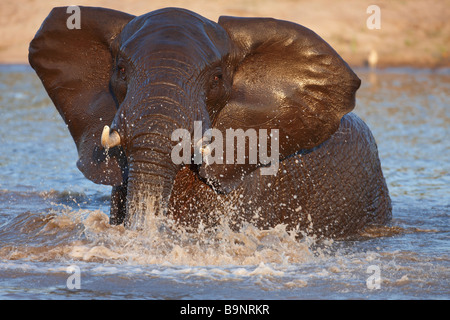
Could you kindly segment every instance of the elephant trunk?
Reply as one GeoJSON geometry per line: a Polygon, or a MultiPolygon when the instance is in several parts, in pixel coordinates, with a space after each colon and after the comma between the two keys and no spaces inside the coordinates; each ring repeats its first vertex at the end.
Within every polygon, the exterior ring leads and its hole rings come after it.
{"type": "Polygon", "coordinates": [[[174,163],[171,158],[171,153],[172,143],[170,139],[171,134],[178,125],[169,118],[161,117],[158,115],[154,115],[147,118],[145,122],[134,126],[141,129],[146,128],[148,132],[134,132],[127,150],[128,164],[129,168],[128,175],[127,200],[125,226],[131,229],[147,229],[148,219],[155,215],[167,213],[169,200],[175,177],[181,166],[174,163]]]}
{"type": "Polygon", "coordinates": [[[134,161],[131,166],[128,180],[126,213],[125,224],[126,227],[133,230],[140,229],[149,229],[148,225],[151,223],[153,217],[157,215],[165,215],[167,212],[169,200],[176,172],[163,167],[161,164],[151,164],[146,162],[134,161]],[[167,171],[162,173],[164,169],[167,171]]]}
{"type": "Polygon", "coordinates": [[[175,73],[173,79],[168,79],[166,70],[164,81],[154,79],[144,88],[140,88],[138,92],[130,92],[128,97],[132,97],[131,101],[124,101],[123,108],[116,117],[111,129],[120,131],[124,141],[129,169],[128,175],[127,198],[125,226],[131,229],[147,229],[152,216],[167,213],[169,201],[175,178],[182,165],[174,163],[171,158],[171,151],[176,142],[172,142],[171,138],[174,131],[180,128],[193,131],[194,121],[209,119],[206,112],[206,108],[198,108],[198,99],[193,99],[195,93],[187,97],[186,88],[182,87],[183,77],[175,73]],[[198,111],[203,109],[204,113],[198,111]]]}

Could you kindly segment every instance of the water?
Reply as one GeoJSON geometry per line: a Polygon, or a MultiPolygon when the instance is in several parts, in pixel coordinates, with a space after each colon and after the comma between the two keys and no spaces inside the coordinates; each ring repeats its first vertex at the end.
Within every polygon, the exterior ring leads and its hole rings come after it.
{"type": "Polygon", "coordinates": [[[25,66],[0,66],[0,299],[337,299],[450,299],[449,275],[450,151],[450,70],[389,69],[372,73],[363,69],[355,70],[364,82],[357,96],[356,113],[369,124],[377,140],[383,168],[393,201],[393,221],[387,229],[369,231],[361,240],[317,242],[313,237],[297,241],[280,226],[270,231],[260,231],[248,226],[238,234],[224,226],[215,233],[185,234],[182,230],[170,232],[164,226],[168,221],[155,220],[153,227],[145,233],[138,233],[108,225],[109,200],[110,188],[93,184],[82,176],[75,166],[77,156],[74,144],[64,124],[32,70],[25,66]],[[66,272],[74,265],[80,273],[66,272]],[[79,274],[79,290],[76,279],[79,274]]]}

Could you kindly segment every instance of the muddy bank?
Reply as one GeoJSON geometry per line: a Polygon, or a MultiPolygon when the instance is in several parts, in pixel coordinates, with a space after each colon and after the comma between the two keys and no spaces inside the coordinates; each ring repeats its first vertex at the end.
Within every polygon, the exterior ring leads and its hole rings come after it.
{"type": "MultiPolygon", "coordinates": [[[[446,21],[450,15],[450,0],[431,1],[423,0],[410,1],[350,0],[346,1],[320,0],[315,1],[277,0],[220,0],[216,1],[200,0],[187,1],[139,0],[79,0],[74,2],[79,5],[98,6],[111,8],[137,15],[168,6],[183,7],[194,11],[216,22],[220,15],[247,16],[267,16],[296,22],[313,30],[333,46],[347,62],[354,66],[362,66],[367,63],[370,52],[376,52],[378,66],[406,66],[435,68],[450,66],[450,54],[448,45],[450,41],[450,25],[446,21]],[[380,29],[368,29],[367,22],[372,13],[367,13],[367,8],[374,3],[380,8],[380,29]]],[[[1,2],[0,7],[0,63],[27,63],[28,44],[53,6],[73,5],[74,1],[34,0],[17,0],[1,2]]]]}

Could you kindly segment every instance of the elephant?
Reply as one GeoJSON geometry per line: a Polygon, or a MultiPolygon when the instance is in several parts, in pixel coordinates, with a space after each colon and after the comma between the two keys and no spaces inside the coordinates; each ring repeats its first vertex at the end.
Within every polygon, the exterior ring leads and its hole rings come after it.
{"type": "MultiPolygon", "coordinates": [[[[92,182],[112,186],[111,197],[110,224],[122,224],[130,230],[145,230],[154,216],[170,219],[188,230],[213,229],[224,222],[236,230],[249,223],[265,231],[280,224],[300,237],[307,235],[339,239],[356,236],[368,226],[387,224],[392,216],[391,199],[381,167],[376,141],[367,125],[354,113],[355,97],[361,81],[348,65],[330,45],[314,32],[296,23],[270,18],[221,16],[217,23],[189,10],[178,8],[164,8],[138,16],[106,8],[80,7],[80,28],[68,28],[69,11],[64,7],[56,7],[50,13],[29,45],[29,61],[68,128],[78,150],[77,168],[92,182]],[[262,150],[263,143],[272,151],[270,164],[261,158],[249,162],[250,148],[243,162],[221,161],[207,163],[204,158],[218,154],[220,149],[209,148],[218,139],[218,133],[226,134],[230,129],[256,133],[257,144],[247,135],[242,139],[254,150],[262,150]],[[182,129],[190,139],[190,149],[181,151],[186,161],[173,161],[173,151],[181,142],[172,135],[182,129]],[[276,169],[268,175],[270,165],[276,169]]],[[[237,143],[225,146],[227,157],[238,153],[237,143]]]]}

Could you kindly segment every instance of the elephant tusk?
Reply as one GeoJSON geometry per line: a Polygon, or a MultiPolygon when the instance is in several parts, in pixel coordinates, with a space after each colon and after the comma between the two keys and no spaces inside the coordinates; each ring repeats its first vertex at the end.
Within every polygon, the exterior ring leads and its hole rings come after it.
{"type": "Polygon", "coordinates": [[[201,152],[207,166],[208,165],[209,165],[207,156],[211,155],[212,151],[209,145],[207,144],[211,143],[211,136],[209,135],[205,135],[202,139],[198,140],[196,144],[197,148],[199,148],[200,152],[201,152]]]}
{"type": "Polygon", "coordinates": [[[212,152],[212,151],[209,145],[205,146],[200,148],[200,149],[206,165],[208,165],[210,164],[208,158],[209,160],[208,156],[210,156],[212,152]]]}
{"type": "Polygon", "coordinates": [[[205,135],[200,139],[196,142],[196,143],[197,148],[201,148],[200,149],[210,143],[211,143],[211,134],[206,134],[205,132],[205,135]]]}
{"type": "Polygon", "coordinates": [[[110,132],[110,128],[106,125],[103,130],[101,137],[101,143],[103,147],[107,149],[120,145],[121,140],[119,134],[115,131],[114,130],[111,134],[110,132]]]}

